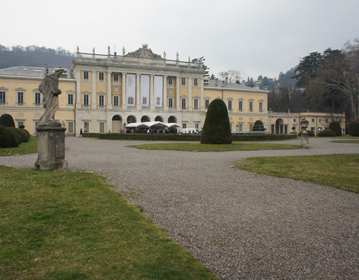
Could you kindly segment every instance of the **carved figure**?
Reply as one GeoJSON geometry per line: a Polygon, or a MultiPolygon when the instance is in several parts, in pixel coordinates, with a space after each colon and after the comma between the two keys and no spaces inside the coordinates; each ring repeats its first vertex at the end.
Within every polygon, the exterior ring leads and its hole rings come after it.
{"type": "Polygon", "coordinates": [[[58,99],[58,95],[63,92],[58,88],[59,78],[64,71],[64,69],[59,69],[50,75],[46,75],[39,87],[39,91],[44,95],[42,100],[45,111],[43,115],[41,116],[40,120],[39,125],[48,124],[55,122],[54,117],[59,105],[58,99]]]}

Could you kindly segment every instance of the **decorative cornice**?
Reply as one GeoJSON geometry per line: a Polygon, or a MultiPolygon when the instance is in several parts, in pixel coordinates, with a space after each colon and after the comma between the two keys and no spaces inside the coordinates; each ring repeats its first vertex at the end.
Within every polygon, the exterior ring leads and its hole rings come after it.
{"type": "Polygon", "coordinates": [[[161,56],[154,53],[153,53],[151,49],[148,49],[147,45],[143,45],[143,47],[133,52],[130,52],[126,55],[124,56],[129,57],[142,58],[157,59],[161,59],[162,61],[162,57],[161,56]]]}
{"type": "Polygon", "coordinates": [[[27,90],[21,87],[18,88],[16,88],[15,91],[25,91],[27,90]]]}

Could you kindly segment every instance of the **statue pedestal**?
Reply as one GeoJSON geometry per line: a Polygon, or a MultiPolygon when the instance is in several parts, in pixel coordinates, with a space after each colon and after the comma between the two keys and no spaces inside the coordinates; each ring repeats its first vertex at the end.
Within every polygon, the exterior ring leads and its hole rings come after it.
{"type": "Polygon", "coordinates": [[[38,137],[38,158],[35,164],[35,168],[41,170],[51,170],[63,168],[67,168],[68,164],[65,158],[65,134],[66,128],[61,127],[61,124],[57,122],[52,122],[54,123],[41,125],[37,129],[38,137]]]}
{"type": "Polygon", "coordinates": [[[304,130],[303,132],[302,130],[301,139],[301,146],[305,148],[309,148],[309,136],[308,132],[304,130]]]}

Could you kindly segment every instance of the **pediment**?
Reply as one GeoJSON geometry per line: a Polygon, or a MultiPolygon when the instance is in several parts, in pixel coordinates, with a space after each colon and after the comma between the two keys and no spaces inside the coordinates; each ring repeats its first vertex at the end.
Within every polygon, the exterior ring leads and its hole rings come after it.
{"type": "Polygon", "coordinates": [[[20,90],[22,92],[27,90],[21,87],[18,88],[17,88],[14,90],[19,92],[20,90]]]}

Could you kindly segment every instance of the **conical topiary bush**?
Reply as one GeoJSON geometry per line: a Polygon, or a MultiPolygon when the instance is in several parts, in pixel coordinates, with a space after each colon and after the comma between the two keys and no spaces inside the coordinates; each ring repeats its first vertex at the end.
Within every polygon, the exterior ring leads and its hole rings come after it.
{"type": "Polygon", "coordinates": [[[230,127],[228,112],[226,105],[221,99],[214,99],[210,104],[208,108],[204,125],[201,134],[201,144],[228,144],[232,143],[232,135],[230,127]]]}

